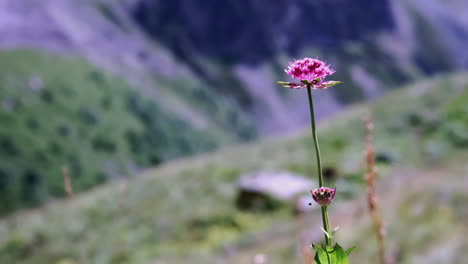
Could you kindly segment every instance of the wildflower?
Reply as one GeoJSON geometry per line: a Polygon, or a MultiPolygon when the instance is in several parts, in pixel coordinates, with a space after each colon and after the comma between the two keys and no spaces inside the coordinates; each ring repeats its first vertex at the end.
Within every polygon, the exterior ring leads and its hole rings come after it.
{"type": "Polygon", "coordinates": [[[331,188],[325,187],[319,187],[312,191],[311,192],[313,198],[320,206],[325,207],[329,205],[332,202],[335,195],[336,190],[331,188]]]}
{"type": "MultiPolygon", "coordinates": [[[[323,81],[323,79],[335,72],[329,65],[318,59],[306,58],[292,62],[285,71],[290,76],[300,81],[299,83],[287,82],[277,82],[285,87],[294,89],[307,88],[308,97],[311,117],[311,127],[312,137],[314,144],[317,161],[317,172],[319,187],[311,192],[313,198],[321,207],[321,212],[322,216],[325,245],[311,244],[316,253],[314,259],[318,263],[332,263],[331,260],[334,259],[333,263],[349,263],[347,255],[355,248],[353,247],[345,251],[336,243],[333,247],[333,236],[337,229],[331,231],[328,216],[328,206],[333,200],[336,190],[328,187],[323,187],[323,180],[320,151],[318,141],[316,126],[313,100],[312,93],[312,89],[325,89],[340,83],[339,81],[323,81]]],[[[311,256],[306,256],[308,260],[311,256]]]]}
{"type": "Polygon", "coordinates": [[[285,69],[285,71],[287,74],[296,79],[300,80],[300,83],[288,82],[277,82],[285,87],[295,89],[309,87],[313,89],[325,89],[340,83],[342,82],[337,81],[323,81],[323,79],[332,74],[336,72],[328,65],[325,62],[318,59],[306,58],[289,63],[289,68],[285,69]]]}

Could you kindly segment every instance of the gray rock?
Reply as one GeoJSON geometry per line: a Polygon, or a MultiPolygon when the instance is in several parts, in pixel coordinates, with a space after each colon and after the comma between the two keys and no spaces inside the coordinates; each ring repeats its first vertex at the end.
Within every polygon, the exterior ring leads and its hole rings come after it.
{"type": "MultiPolygon", "coordinates": [[[[292,203],[296,204],[300,196],[303,196],[309,192],[316,184],[315,182],[301,175],[283,171],[256,171],[241,176],[239,182],[239,192],[237,200],[237,206],[242,209],[267,210],[274,210],[282,204],[285,203],[292,203]]],[[[305,206],[300,206],[302,210],[305,206]]]]}

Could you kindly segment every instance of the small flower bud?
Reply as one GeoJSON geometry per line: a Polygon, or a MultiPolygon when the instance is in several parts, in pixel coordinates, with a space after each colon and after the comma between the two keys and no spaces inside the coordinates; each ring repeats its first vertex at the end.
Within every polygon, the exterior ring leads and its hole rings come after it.
{"type": "Polygon", "coordinates": [[[329,205],[332,201],[335,195],[335,189],[330,188],[326,187],[319,187],[312,191],[311,192],[313,198],[320,206],[325,207],[329,205]]]}

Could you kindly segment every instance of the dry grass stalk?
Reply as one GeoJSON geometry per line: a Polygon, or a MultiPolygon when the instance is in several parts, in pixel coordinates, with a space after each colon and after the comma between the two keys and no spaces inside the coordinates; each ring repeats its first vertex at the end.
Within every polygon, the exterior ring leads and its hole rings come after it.
{"type": "Polygon", "coordinates": [[[367,196],[368,204],[376,235],[378,244],[379,254],[379,259],[381,264],[386,264],[385,253],[385,232],[383,222],[379,211],[377,194],[376,193],[376,178],[377,176],[375,162],[375,151],[372,144],[372,136],[373,124],[370,118],[366,118],[364,122],[365,122],[366,135],[366,146],[365,155],[367,167],[365,177],[367,184],[367,196]]]}
{"type": "Polygon", "coordinates": [[[73,198],[74,195],[72,186],[70,177],[69,176],[69,170],[67,166],[63,166],[62,169],[62,173],[64,177],[64,182],[65,190],[67,194],[68,198],[73,198]]]}

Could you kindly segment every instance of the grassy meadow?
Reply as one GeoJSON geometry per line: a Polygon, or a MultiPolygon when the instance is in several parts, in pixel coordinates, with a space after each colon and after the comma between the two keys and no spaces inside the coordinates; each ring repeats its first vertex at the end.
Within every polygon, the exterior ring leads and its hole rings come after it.
{"type": "MultiPolygon", "coordinates": [[[[252,263],[256,254],[265,254],[269,264],[292,263],[303,263],[303,248],[307,243],[320,241],[323,237],[319,228],[321,224],[318,210],[297,217],[292,205],[284,204],[275,210],[266,212],[251,212],[238,210],[235,205],[238,178],[242,173],[262,169],[278,169],[303,174],[315,179],[315,161],[310,131],[304,130],[301,134],[268,139],[255,143],[223,148],[212,153],[171,161],[126,180],[116,181],[93,189],[74,198],[53,201],[41,208],[22,211],[0,220],[0,263],[30,264],[141,263],[163,264],[252,263]]],[[[401,263],[462,263],[468,256],[468,243],[464,236],[468,229],[466,222],[468,215],[468,107],[468,75],[462,73],[426,80],[392,92],[371,103],[352,106],[332,119],[319,124],[319,134],[324,167],[333,172],[329,179],[338,190],[335,206],[330,208],[332,226],[341,226],[336,238],[345,248],[357,243],[358,247],[351,257],[351,263],[377,263],[376,244],[367,210],[363,172],[364,131],[363,118],[371,115],[374,121],[374,144],[377,151],[379,178],[378,187],[382,212],[387,229],[387,251],[401,263]]],[[[57,174],[57,191],[63,181],[57,174]]],[[[342,84],[332,89],[347,89],[342,84]]],[[[76,153],[71,144],[68,153],[76,153]]],[[[83,168],[85,173],[91,168],[83,168]]]]}

